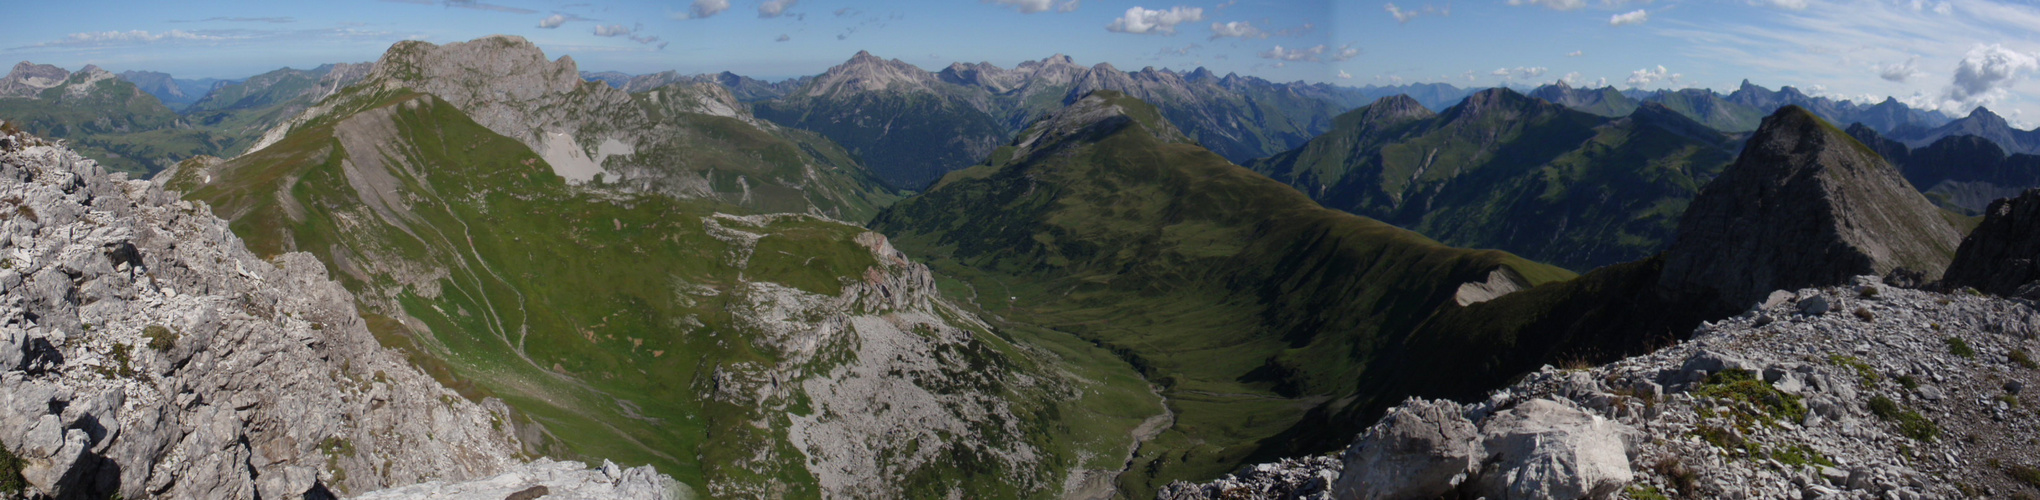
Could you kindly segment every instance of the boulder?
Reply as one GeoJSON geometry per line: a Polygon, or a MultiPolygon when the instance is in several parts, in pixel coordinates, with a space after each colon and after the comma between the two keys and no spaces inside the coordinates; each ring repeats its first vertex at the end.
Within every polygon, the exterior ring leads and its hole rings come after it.
{"type": "Polygon", "coordinates": [[[1481,431],[1486,454],[1481,464],[1482,473],[1476,485],[1479,494],[1493,500],[1607,498],[1620,491],[1633,480],[1626,442],[1637,432],[1624,425],[1548,399],[1535,399],[1499,413],[1484,422],[1481,431]]]}
{"type": "Polygon", "coordinates": [[[1458,404],[1447,400],[1431,401],[1412,398],[1360,436],[1344,455],[1345,473],[1333,487],[1335,498],[1366,499],[1425,499],[1436,498],[1451,491],[1467,479],[1481,455],[1478,429],[1464,416],[1465,410],[1458,404]]]}

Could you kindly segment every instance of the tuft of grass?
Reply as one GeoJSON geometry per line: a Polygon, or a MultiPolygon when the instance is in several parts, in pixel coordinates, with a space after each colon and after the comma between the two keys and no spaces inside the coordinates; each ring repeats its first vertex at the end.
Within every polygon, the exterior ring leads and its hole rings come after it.
{"type": "Polygon", "coordinates": [[[1919,385],[1916,378],[1910,375],[1901,375],[1895,379],[1901,387],[1910,390],[1918,389],[1919,385]]]}
{"type": "Polygon", "coordinates": [[[1872,398],[1869,404],[1872,413],[1883,420],[1894,422],[1899,426],[1901,434],[1918,441],[1930,442],[1936,440],[1940,431],[1935,423],[1915,410],[1907,408],[1884,396],[1880,395],[1872,398]]]}
{"type": "Polygon", "coordinates": [[[1874,321],[1876,316],[1874,312],[1871,311],[1867,308],[1859,307],[1852,313],[1858,318],[1867,322],[1874,321]]]}
{"type": "Polygon", "coordinates": [[[147,346],[156,351],[163,352],[174,349],[179,335],[168,328],[161,325],[151,325],[144,328],[143,336],[149,339],[147,346]]]}
{"type": "Polygon", "coordinates": [[[1853,356],[1835,354],[1828,357],[1829,362],[1836,365],[1851,368],[1858,374],[1861,384],[1866,387],[1874,386],[1878,382],[1882,380],[1882,376],[1872,367],[1867,363],[1853,356]]]}
{"type": "Polygon", "coordinates": [[[1803,421],[1808,411],[1799,397],[1778,390],[1770,384],[1763,381],[1747,370],[1730,369],[1711,375],[1695,393],[1700,396],[1744,402],[1756,411],[1738,407],[1735,411],[1749,419],[1775,425],[1775,421],[1781,418],[1791,422],[1803,421]]]}
{"type": "Polygon", "coordinates": [[[1677,492],[1685,496],[1690,496],[1697,492],[1698,472],[1685,464],[1678,457],[1667,457],[1652,465],[1652,470],[1668,480],[1677,492]]]}
{"type": "Polygon", "coordinates": [[[1799,443],[1795,443],[1770,452],[1769,456],[1780,463],[1796,467],[1812,464],[1824,466],[1834,466],[1835,462],[1807,445],[1799,443]]]}
{"type": "Polygon", "coordinates": [[[2017,396],[2006,394],[2001,394],[1994,397],[1995,400],[2002,402],[2011,407],[2016,408],[2021,406],[2021,402],[2017,396]]]}
{"type": "Polygon", "coordinates": [[[2040,363],[2037,363],[2032,359],[2027,351],[2023,349],[2013,349],[2009,355],[2010,360],[2014,363],[2022,367],[2029,369],[2040,369],[2040,363]]]}
{"type": "Polygon", "coordinates": [[[110,354],[111,364],[100,366],[95,370],[101,375],[110,378],[132,378],[136,373],[132,367],[132,345],[115,343],[112,348],[110,354]]]}
{"type": "Polygon", "coordinates": [[[2001,469],[2006,475],[2019,482],[2035,488],[2040,488],[2040,470],[2033,467],[2020,464],[2011,464],[2007,465],[2001,465],[2001,469]]]}
{"type": "Polygon", "coordinates": [[[0,495],[11,497],[19,493],[26,488],[27,484],[21,472],[22,468],[26,465],[25,461],[11,453],[10,449],[5,443],[0,443],[0,495]]]}
{"type": "Polygon", "coordinates": [[[1670,500],[1667,496],[1655,486],[1647,484],[1634,484],[1629,487],[1626,492],[1627,496],[1634,500],[1670,500]]]}
{"type": "Polygon", "coordinates": [[[1960,337],[1950,337],[1943,339],[1947,345],[1951,354],[1967,359],[1974,359],[1976,355],[1976,351],[1963,340],[1960,337]]]}

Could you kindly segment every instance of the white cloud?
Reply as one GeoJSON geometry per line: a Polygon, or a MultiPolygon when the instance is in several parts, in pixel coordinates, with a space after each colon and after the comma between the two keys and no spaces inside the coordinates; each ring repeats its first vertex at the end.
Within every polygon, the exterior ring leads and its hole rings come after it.
{"type": "Polygon", "coordinates": [[[1508,4],[1514,6],[1532,5],[1545,7],[1550,9],[1564,11],[1576,10],[1585,6],[1584,0],[1508,0],[1508,4]]]}
{"type": "Polygon", "coordinates": [[[758,14],[760,18],[776,18],[785,14],[786,9],[790,8],[798,4],[799,0],[769,0],[762,3],[758,6],[758,14]]]}
{"type": "Polygon", "coordinates": [[[1341,79],[1347,79],[1349,80],[1353,78],[1351,74],[1343,70],[1337,71],[1337,77],[1341,79]]]}
{"type": "Polygon", "coordinates": [[[1648,68],[1637,70],[1632,72],[1626,83],[1633,88],[1641,88],[1655,83],[1662,82],[1676,84],[1683,75],[1669,72],[1666,67],[1659,65],[1654,69],[1648,68]]]}
{"type": "Polygon", "coordinates": [[[1035,13],[1048,11],[1052,8],[1058,12],[1070,12],[1076,10],[1079,4],[1079,0],[1067,0],[1059,2],[1055,0],[981,0],[985,3],[1009,6],[1022,13],[1035,13]]]}
{"type": "Polygon", "coordinates": [[[657,44],[658,48],[663,49],[667,44],[658,37],[639,34],[644,29],[642,25],[628,27],[618,24],[610,25],[597,25],[592,31],[594,35],[602,37],[626,37],[631,41],[646,45],[657,44]]]}
{"type": "Polygon", "coordinates": [[[730,6],[729,0],[694,0],[688,12],[682,19],[699,19],[713,16],[727,10],[730,6]]]}
{"type": "Polygon", "coordinates": [[[1451,16],[1451,11],[1449,5],[1441,9],[1429,4],[1425,4],[1422,8],[1404,9],[1399,7],[1393,3],[1386,3],[1383,9],[1400,23],[1406,23],[1418,17],[1425,16],[1451,16]]]}
{"type": "Polygon", "coordinates": [[[1888,65],[1882,65],[1878,67],[1879,74],[1880,78],[1888,81],[1902,83],[1912,77],[1922,74],[1916,68],[1917,57],[1913,57],[1902,63],[1896,63],[1888,65]]]}
{"type": "Polygon", "coordinates": [[[2007,90],[2024,74],[2040,70],[2040,61],[2034,56],[2006,48],[2000,44],[1980,45],[1973,47],[1959,63],[1950,87],[1945,92],[1946,98],[1967,107],[1972,104],[1980,105],[1997,100],[2006,94],[2007,90]]]}
{"type": "Polygon", "coordinates": [[[1106,29],[1113,32],[1136,34],[1144,34],[1155,33],[1169,35],[1175,34],[1176,25],[1187,22],[1195,22],[1203,20],[1203,8],[1176,6],[1166,10],[1152,10],[1135,6],[1128,9],[1123,16],[1114,20],[1106,29]]]}
{"type": "Polygon", "coordinates": [[[1246,21],[1237,21],[1226,23],[1219,23],[1215,22],[1210,26],[1213,33],[1209,40],[1217,40],[1222,38],[1233,37],[1247,39],[1252,38],[1265,39],[1270,35],[1246,21]]]}
{"type": "Polygon", "coordinates": [[[1261,58],[1282,61],[1301,61],[1320,62],[1328,59],[1332,61],[1343,61],[1357,56],[1362,53],[1361,49],[1349,45],[1341,47],[1335,51],[1328,46],[1323,44],[1303,49],[1289,49],[1277,44],[1270,50],[1258,53],[1261,58]]]}
{"type": "Polygon", "coordinates": [[[1584,52],[1580,50],[1576,50],[1565,55],[1568,57],[1578,57],[1583,56],[1584,52]]]}
{"type": "Polygon", "coordinates": [[[613,37],[629,35],[634,29],[618,24],[611,25],[598,25],[593,30],[593,35],[604,37],[613,37]]]}
{"type": "Polygon", "coordinates": [[[1518,67],[1513,69],[1505,68],[1500,68],[1493,71],[1491,75],[1501,77],[1505,79],[1531,79],[1539,77],[1548,72],[1548,68],[1542,67],[1518,67]]]}
{"type": "Polygon", "coordinates": [[[1809,4],[1808,0],[1752,0],[1752,5],[1766,5],[1791,10],[1805,10],[1809,4]]]}
{"type": "Polygon", "coordinates": [[[1627,25],[1640,24],[1648,21],[1648,14],[1646,10],[1641,9],[1630,12],[1612,15],[1609,21],[1609,26],[1623,26],[1627,25]]]}
{"type": "Polygon", "coordinates": [[[556,28],[563,24],[569,20],[567,16],[559,14],[555,14],[541,20],[536,27],[547,29],[551,29],[556,28]]]}

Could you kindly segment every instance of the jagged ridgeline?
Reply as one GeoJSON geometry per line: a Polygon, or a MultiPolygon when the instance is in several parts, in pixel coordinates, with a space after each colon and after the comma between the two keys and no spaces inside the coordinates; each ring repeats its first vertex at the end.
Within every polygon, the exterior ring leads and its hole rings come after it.
{"type": "Polygon", "coordinates": [[[187,162],[166,182],[214,208],[257,254],[310,251],[358,296],[372,332],[469,397],[499,396],[543,426],[543,435],[584,456],[652,464],[709,497],[1039,497],[1060,494],[1070,473],[1121,468],[1135,427],[1161,409],[1134,373],[1089,346],[1026,348],[939,295],[932,276],[875,233],[812,213],[851,217],[875,204],[852,163],[827,163],[828,143],[747,119],[716,87],[668,87],[633,95],[577,79],[571,60],[549,61],[523,39],[497,37],[441,46],[406,41],[391,48],[364,82],[324,101],[254,152],[226,163],[187,162]],[[748,215],[774,209],[795,214],[748,215]]]}
{"type": "MultiPolygon", "coordinates": [[[[992,154],[992,163],[952,173],[926,191],[881,213],[872,224],[903,248],[962,280],[998,322],[1058,331],[1110,349],[1155,384],[1173,412],[1167,428],[1148,435],[1119,483],[1122,494],[1139,499],[1174,479],[1216,477],[1261,454],[1275,452],[1310,414],[1336,413],[1358,401],[1401,398],[1397,395],[1362,393],[1361,374],[1435,312],[1573,275],[1502,252],[1451,248],[1381,222],[1323,208],[1291,188],[1242,168],[1193,143],[1152,105],[1116,92],[1098,90],[1050,116],[992,154]]],[[[1408,356],[1429,356],[1440,366],[1452,366],[1453,351],[1405,352],[1408,356]]],[[[1458,377],[1466,374],[1434,370],[1436,377],[1458,377]]]]}
{"type": "MultiPolygon", "coordinates": [[[[1296,188],[1326,206],[1396,224],[1456,246],[1499,249],[1579,271],[1641,259],[1665,249],[1689,201],[1734,158],[1736,141],[1653,101],[1635,106],[1621,118],[1606,118],[1500,88],[1481,91],[1441,113],[1432,113],[1407,96],[1392,96],[1340,116],[1332,130],[1297,149],[1246,165],[1296,188]]],[[[1612,89],[1601,94],[1621,99],[1612,89]]]]}

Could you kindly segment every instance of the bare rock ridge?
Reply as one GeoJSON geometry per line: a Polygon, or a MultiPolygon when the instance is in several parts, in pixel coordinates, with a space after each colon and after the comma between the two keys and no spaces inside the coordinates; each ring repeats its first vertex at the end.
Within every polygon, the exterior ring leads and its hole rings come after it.
{"type": "Polygon", "coordinates": [[[27,61],[22,61],[13,67],[6,77],[0,79],[0,97],[33,97],[43,90],[62,84],[72,74],[67,70],[53,65],[32,63],[27,61]]]}
{"type": "Polygon", "coordinates": [[[523,463],[516,415],[498,400],[471,403],[407,363],[401,354],[382,348],[356,313],[354,298],[309,254],[289,253],[268,261],[256,257],[206,206],[185,201],[151,183],[108,174],[93,161],[26,135],[0,136],[0,246],[7,256],[0,264],[0,446],[19,460],[28,498],[330,498],[426,481],[460,481],[507,474],[524,486],[586,491],[606,484],[655,498],[672,495],[671,481],[647,468],[573,475],[579,464],[523,463]]]}
{"type": "Polygon", "coordinates": [[[2040,279],[2040,190],[2030,190],[2016,197],[1997,200],[1986,211],[1984,221],[1962,242],[1940,285],[1949,288],[1968,287],[1991,294],[2040,300],[2040,289],[2033,284],[2040,279]]]}
{"type": "Polygon", "coordinates": [[[1716,302],[1716,308],[1732,313],[1757,302],[1772,290],[1842,284],[1855,275],[1886,275],[1902,269],[1937,280],[1949,262],[1961,238],[1934,205],[1909,184],[1898,171],[1865,146],[1801,108],[1789,106],[1766,118],[1737,160],[1703,190],[1683,216],[1677,238],[1666,252],[1661,285],[1668,293],[1716,302]]]}

